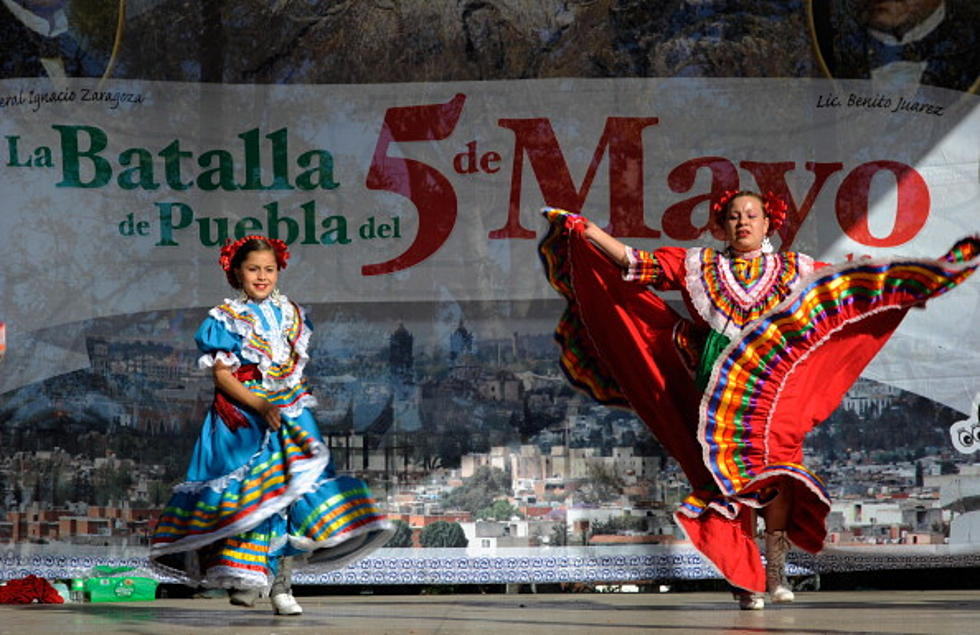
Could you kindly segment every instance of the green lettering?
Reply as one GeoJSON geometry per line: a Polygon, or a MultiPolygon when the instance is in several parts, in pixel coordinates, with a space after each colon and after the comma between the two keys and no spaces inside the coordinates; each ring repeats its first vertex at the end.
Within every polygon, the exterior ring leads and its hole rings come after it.
{"type": "Polygon", "coordinates": [[[265,136],[272,142],[272,150],[273,182],[269,189],[294,189],[289,181],[287,128],[283,128],[265,136]]]}
{"type": "Polygon", "coordinates": [[[321,234],[320,241],[323,245],[338,244],[349,244],[351,240],[348,235],[347,225],[347,221],[345,217],[340,215],[333,215],[325,218],[322,223],[322,227],[326,230],[321,234]]]}
{"type": "Polygon", "coordinates": [[[277,200],[263,206],[267,213],[267,233],[270,238],[283,240],[286,244],[290,244],[297,239],[299,231],[298,224],[296,220],[286,217],[279,217],[279,208],[277,200]],[[280,236],[280,226],[285,223],[285,237],[280,236]]]}
{"type": "Polygon", "coordinates": [[[228,219],[223,217],[214,219],[203,217],[195,220],[199,225],[199,237],[202,245],[212,247],[225,243],[228,236],[228,219]],[[217,236],[212,238],[210,229],[212,220],[217,231],[217,236]]]}
{"type": "Polygon", "coordinates": [[[180,139],[176,139],[158,154],[165,160],[165,175],[168,186],[172,189],[177,190],[185,190],[190,188],[194,182],[183,183],[181,179],[181,159],[191,157],[192,153],[188,151],[180,151],[180,139]]]}
{"type": "Polygon", "coordinates": [[[315,201],[311,200],[301,205],[303,212],[304,237],[301,244],[320,244],[316,236],[316,210],[315,201]]]}
{"type": "Polygon", "coordinates": [[[254,190],[265,189],[261,182],[261,168],[259,146],[259,132],[257,128],[254,128],[237,136],[244,141],[245,153],[245,181],[240,187],[244,190],[254,190]]]}
{"type": "Polygon", "coordinates": [[[308,167],[314,159],[318,159],[316,167],[305,171],[298,175],[296,182],[297,187],[304,190],[311,190],[317,188],[330,190],[338,188],[340,184],[333,180],[333,162],[332,155],[324,150],[311,150],[299,156],[296,163],[300,167],[308,167]]]}
{"type": "Polygon", "coordinates": [[[189,226],[194,217],[193,210],[187,204],[175,202],[173,203],[155,203],[159,210],[160,230],[160,239],[155,246],[178,246],[178,244],[173,238],[173,234],[174,230],[183,229],[189,226]],[[179,218],[175,223],[173,214],[174,210],[179,211],[179,218]]]}
{"type": "Polygon", "coordinates": [[[31,161],[22,162],[19,157],[18,144],[20,137],[17,135],[11,135],[4,137],[7,139],[8,149],[8,161],[7,166],[12,167],[31,167],[31,161]]]}
{"type": "Polygon", "coordinates": [[[146,190],[154,190],[159,188],[159,184],[154,179],[153,158],[149,151],[143,148],[130,148],[119,154],[119,163],[123,166],[136,165],[120,172],[117,178],[118,186],[126,191],[140,188],[146,190]]]}
{"type": "Polygon", "coordinates": [[[234,159],[229,151],[221,149],[217,149],[204,152],[198,158],[198,165],[203,168],[211,167],[213,159],[217,160],[218,166],[201,172],[197,179],[197,186],[203,190],[208,191],[215,190],[220,188],[226,191],[233,191],[237,189],[237,185],[234,180],[234,159]]]}
{"type": "Polygon", "coordinates": [[[45,146],[39,146],[34,152],[33,164],[37,167],[54,167],[51,148],[45,146]]]}
{"type": "Polygon", "coordinates": [[[59,132],[61,140],[62,164],[62,181],[57,183],[56,187],[96,188],[105,186],[109,181],[112,175],[110,163],[98,154],[107,147],[107,136],[103,130],[93,126],[81,126],[53,125],[52,127],[59,132]],[[84,182],[81,177],[81,159],[87,159],[91,162],[93,174],[90,180],[84,182]],[[88,150],[82,151],[79,146],[79,133],[85,133],[88,138],[88,150]]]}

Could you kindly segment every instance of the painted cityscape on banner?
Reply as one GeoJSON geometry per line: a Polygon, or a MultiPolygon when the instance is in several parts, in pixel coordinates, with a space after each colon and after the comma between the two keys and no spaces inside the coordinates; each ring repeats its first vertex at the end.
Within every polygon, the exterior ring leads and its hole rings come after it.
{"type": "MultiPolygon", "coordinates": [[[[684,541],[670,514],[687,491],[686,480],[640,421],[629,412],[599,407],[572,390],[555,365],[555,348],[549,328],[561,304],[550,301],[521,303],[311,305],[316,331],[308,374],[320,404],[315,413],[337,468],[369,480],[390,515],[405,526],[390,548],[458,547],[472,558],[495,553],[501,548],[546,549],[568,546],[676,545],[684,541]],[[463,530],[454,544],[424,529],[437,523],[458,524],[463,530]]],[[[0,524],[0,540],[10,543],[101,546],[132,557],[140,554],[173,485],[180,480],[214,386],[207,371],[197,369],[193,335],[204,311],[186,310],[119,316],[60,328],[48,334],[53,344],[61,338],[83,338],[91,366],[8,392],[0,402],[3,420],[0,492],[5,518],[0,524]]],[[[952,448],[948,430],[963,415],[936,402],[871,380],[862,380],[808,442],[808,460],[823,469],[835,501],[829,524],[830,546],[954,545],[955,493],[973,458],[952,448]]]]}

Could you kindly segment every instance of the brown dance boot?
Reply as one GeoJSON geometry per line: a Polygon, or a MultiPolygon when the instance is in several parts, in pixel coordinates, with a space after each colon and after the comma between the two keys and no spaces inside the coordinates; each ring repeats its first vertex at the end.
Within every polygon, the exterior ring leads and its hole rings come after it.
{"type": "Polygon", "coordinates": [[[784,530],[766,531],[765,536],[766,566],[766,588],[773,603],[792,603],[795,597],[786,577],[785,572],[786,556],[791,546],[784,530]]]}

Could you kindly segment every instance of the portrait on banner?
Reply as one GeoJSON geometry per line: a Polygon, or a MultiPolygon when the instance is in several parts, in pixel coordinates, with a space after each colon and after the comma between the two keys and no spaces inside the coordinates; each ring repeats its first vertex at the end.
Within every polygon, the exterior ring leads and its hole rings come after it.
{"type": "Polygon", "coordinates": [[[885,88],[925,85],[975,93],[980,83],[980,6],[968,0],[812,0],[809,4],[811,34],[819,65],[827,76],[844,79],[869,79],[885,88]]]}

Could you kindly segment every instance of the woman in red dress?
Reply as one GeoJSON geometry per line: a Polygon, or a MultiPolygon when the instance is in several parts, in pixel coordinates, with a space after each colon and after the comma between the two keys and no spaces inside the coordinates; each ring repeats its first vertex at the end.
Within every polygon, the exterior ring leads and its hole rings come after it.
{"type": "Polygon", "coordinates": [[[736,596],[743,609],[762,609],[764,590],[774,602],[791,602],[794,597],[783,572],[790,543],[814,554],[822,548],[831,501],[820,478],[803,465],[802,445],[806,433],[829,415],[910,309],[956,286],[977,268],[980,243],[976,237],[964,239],[940,259],[879,259],[826,266],[799,252],[774,252],[767,239],[785,219],[785,204],[753,192],[727,192],[712,209],[712,230],[727,243],[726,249],[665,247],[649,252],[628,247],[582,216],[555,209],[544,210],[552,229],[538,248],[551,284],[569,303],[555,334],[562,348],[561,365],[571,382],[601,402],[633,409],[683,469],[693,489],[674,516],[697,549],[737,588],[736,596]],[[650,288],[680,291],[691,318],[683,318],[650,288]],[[765,520],[766,566],[754,541],[756,509],[765,520]]]}

